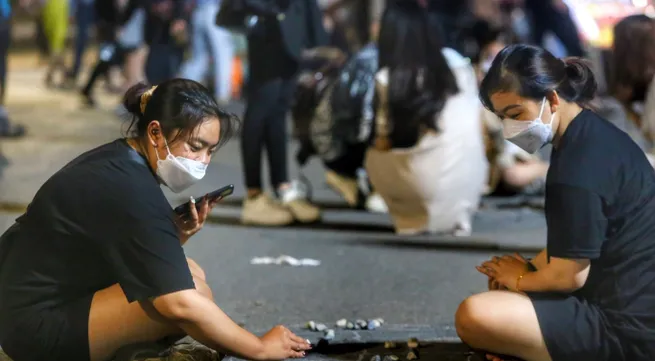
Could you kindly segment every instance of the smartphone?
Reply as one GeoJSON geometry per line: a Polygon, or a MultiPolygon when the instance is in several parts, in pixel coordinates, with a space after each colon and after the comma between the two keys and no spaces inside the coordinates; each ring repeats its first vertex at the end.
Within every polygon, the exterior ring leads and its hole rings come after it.
{"type": "MultiPolygon", "coordinates": [[[[196,208],[199,212],[202,201],[206,198],[209,199],[210,202],[215,200],[224,198],[232,194],[234,190],[234,186],[235,185],[231,184],[216,190],[196,199],[196,208]]],[[[183,216],[189,213],[189,201],[175,208],[174,210],[178,215],[183,216]]]]}

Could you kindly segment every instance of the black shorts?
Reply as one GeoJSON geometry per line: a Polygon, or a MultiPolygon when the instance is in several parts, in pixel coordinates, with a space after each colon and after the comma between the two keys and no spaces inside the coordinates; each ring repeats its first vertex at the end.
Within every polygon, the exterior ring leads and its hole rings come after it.
{"type": "Polygon", "coordinates": [[[90,361],[90,350],[88,338],[88,327],[89,317],[93,295],[86,297],[55,308],[31,312],[25,311],[0,325],[2,332],[0,336],[0,344],[4,352],[15,361],[63,360],[70,361],[90,361]]]}
{"type": "Polygon", "coordinates": [[[546,293],[529,293],[528,295],[534,306],[542,334],[547,348],[553,361],[585,360],[604,361],[622,361],[626,359],[618,336],[611,330],[601,310],[583,299],[570,295],[546,293]]]}

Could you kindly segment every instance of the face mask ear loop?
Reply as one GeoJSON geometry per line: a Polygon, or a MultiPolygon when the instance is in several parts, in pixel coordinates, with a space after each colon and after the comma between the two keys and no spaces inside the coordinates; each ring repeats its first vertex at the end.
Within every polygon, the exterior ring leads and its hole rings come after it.
{"type": "Polygon", "coordinates": [[[538,117],[541,122],[543,123],[542,117],[545,106],[546,100],[547,100],[545,96],[544,97],[542,100],[542,103],[539,115],[538,117]]]}

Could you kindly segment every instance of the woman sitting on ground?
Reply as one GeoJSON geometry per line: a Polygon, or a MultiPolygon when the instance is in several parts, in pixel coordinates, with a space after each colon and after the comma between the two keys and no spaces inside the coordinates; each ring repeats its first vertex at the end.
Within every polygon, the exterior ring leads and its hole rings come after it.
{"type": "Polygon", "coordinates": [[[595,96],[597,86],[592,71],[582,60],[575,58],[560,60],[541,48],[524,45],[511,45],[498,54],[481,85],[480,98],[485,106],[503,120],[507,139],[531,154],[550,142],[554,145],[546,183],[545,214],[548,228],[547,247],[530,262],[517,255],[508,255],[485,262],[477,269],[489,278],[490,291],[469,297],[460,305],[455,317],[457,331],[461,339],[472,347],[492,353],[517,357],[527,361],[559,361],[580,360],[611,361],[645,361],[655,359],[655,236],[655,174],[641,149],[627,134],[585,107],[595,96]]]}
{"type": "Polygon", "coordinates": [[[134,116],[134,137],[114,141],[81,155],[52,176],[39,190],[28,209],[0,239],[0,346],[14,360],[56,360],[105,361],[111,359],[117,350],[127,345],[189,335],[207,346],[257,360],[302,357],[309,344],[280,325],[260,338],[239,327],[214,303],[202,269],[185,255],[182,247],[192,235],[199,231],[215,201],[201,200],[198,212],[192,200],[189,207],[190,217],[176,217],[160,187],[162,183],[175,192],[180,192],[202,179],[213,154],[234,133],[233,119],[219,107],[208,89],[190,80],[174,79],[150,88],[138,83],[125,94],[124,105],[134,116]]]}
{"type": "Polygon", "coordinates": [[[486,183],[488,166],[485,156],[475,73],[469,61],[452,49],[443,48],[438,24],[431,20],[424,1],[391,1],[383,15],[379,40],[379,71],[376,77],[376,109],[373,144],[366,153],[365,166],[373,187],[386,202],[397,233],[416,234],[427,232],[453,232],[464,235],[470,233],[472,216],[477,208],[486,183]]]}

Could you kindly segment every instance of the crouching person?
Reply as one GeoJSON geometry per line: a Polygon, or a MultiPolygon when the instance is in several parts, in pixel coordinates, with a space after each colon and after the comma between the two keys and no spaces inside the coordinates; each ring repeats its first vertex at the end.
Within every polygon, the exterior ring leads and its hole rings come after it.
{"type": "Polygon", "coordinates": [[[40,188],[28,209],[0,239],[0,346],[15,361],[51,360],[108,361],[123,346],[189,335],[209,347],[256,360],[302,357],[309,344],[279,325],[261,338],[239,327],[214,303],[202,269],[184,256],[182,245],[201,228],[214,202],[206,199],[199,203],[199,210],[190,204],[190,216],[182,218],[175,215],[160,187],[162,183],[175,192],[181,192],[202,178],[213,154],[234,132],[234,120],[219,108],[210,91],[193,80],[173,79],[152,88],[140,84],[131,88],[125,96],[124,106],[134,115],[134,136],[114,141],[84,153],[56,173],[40,188]]]}

